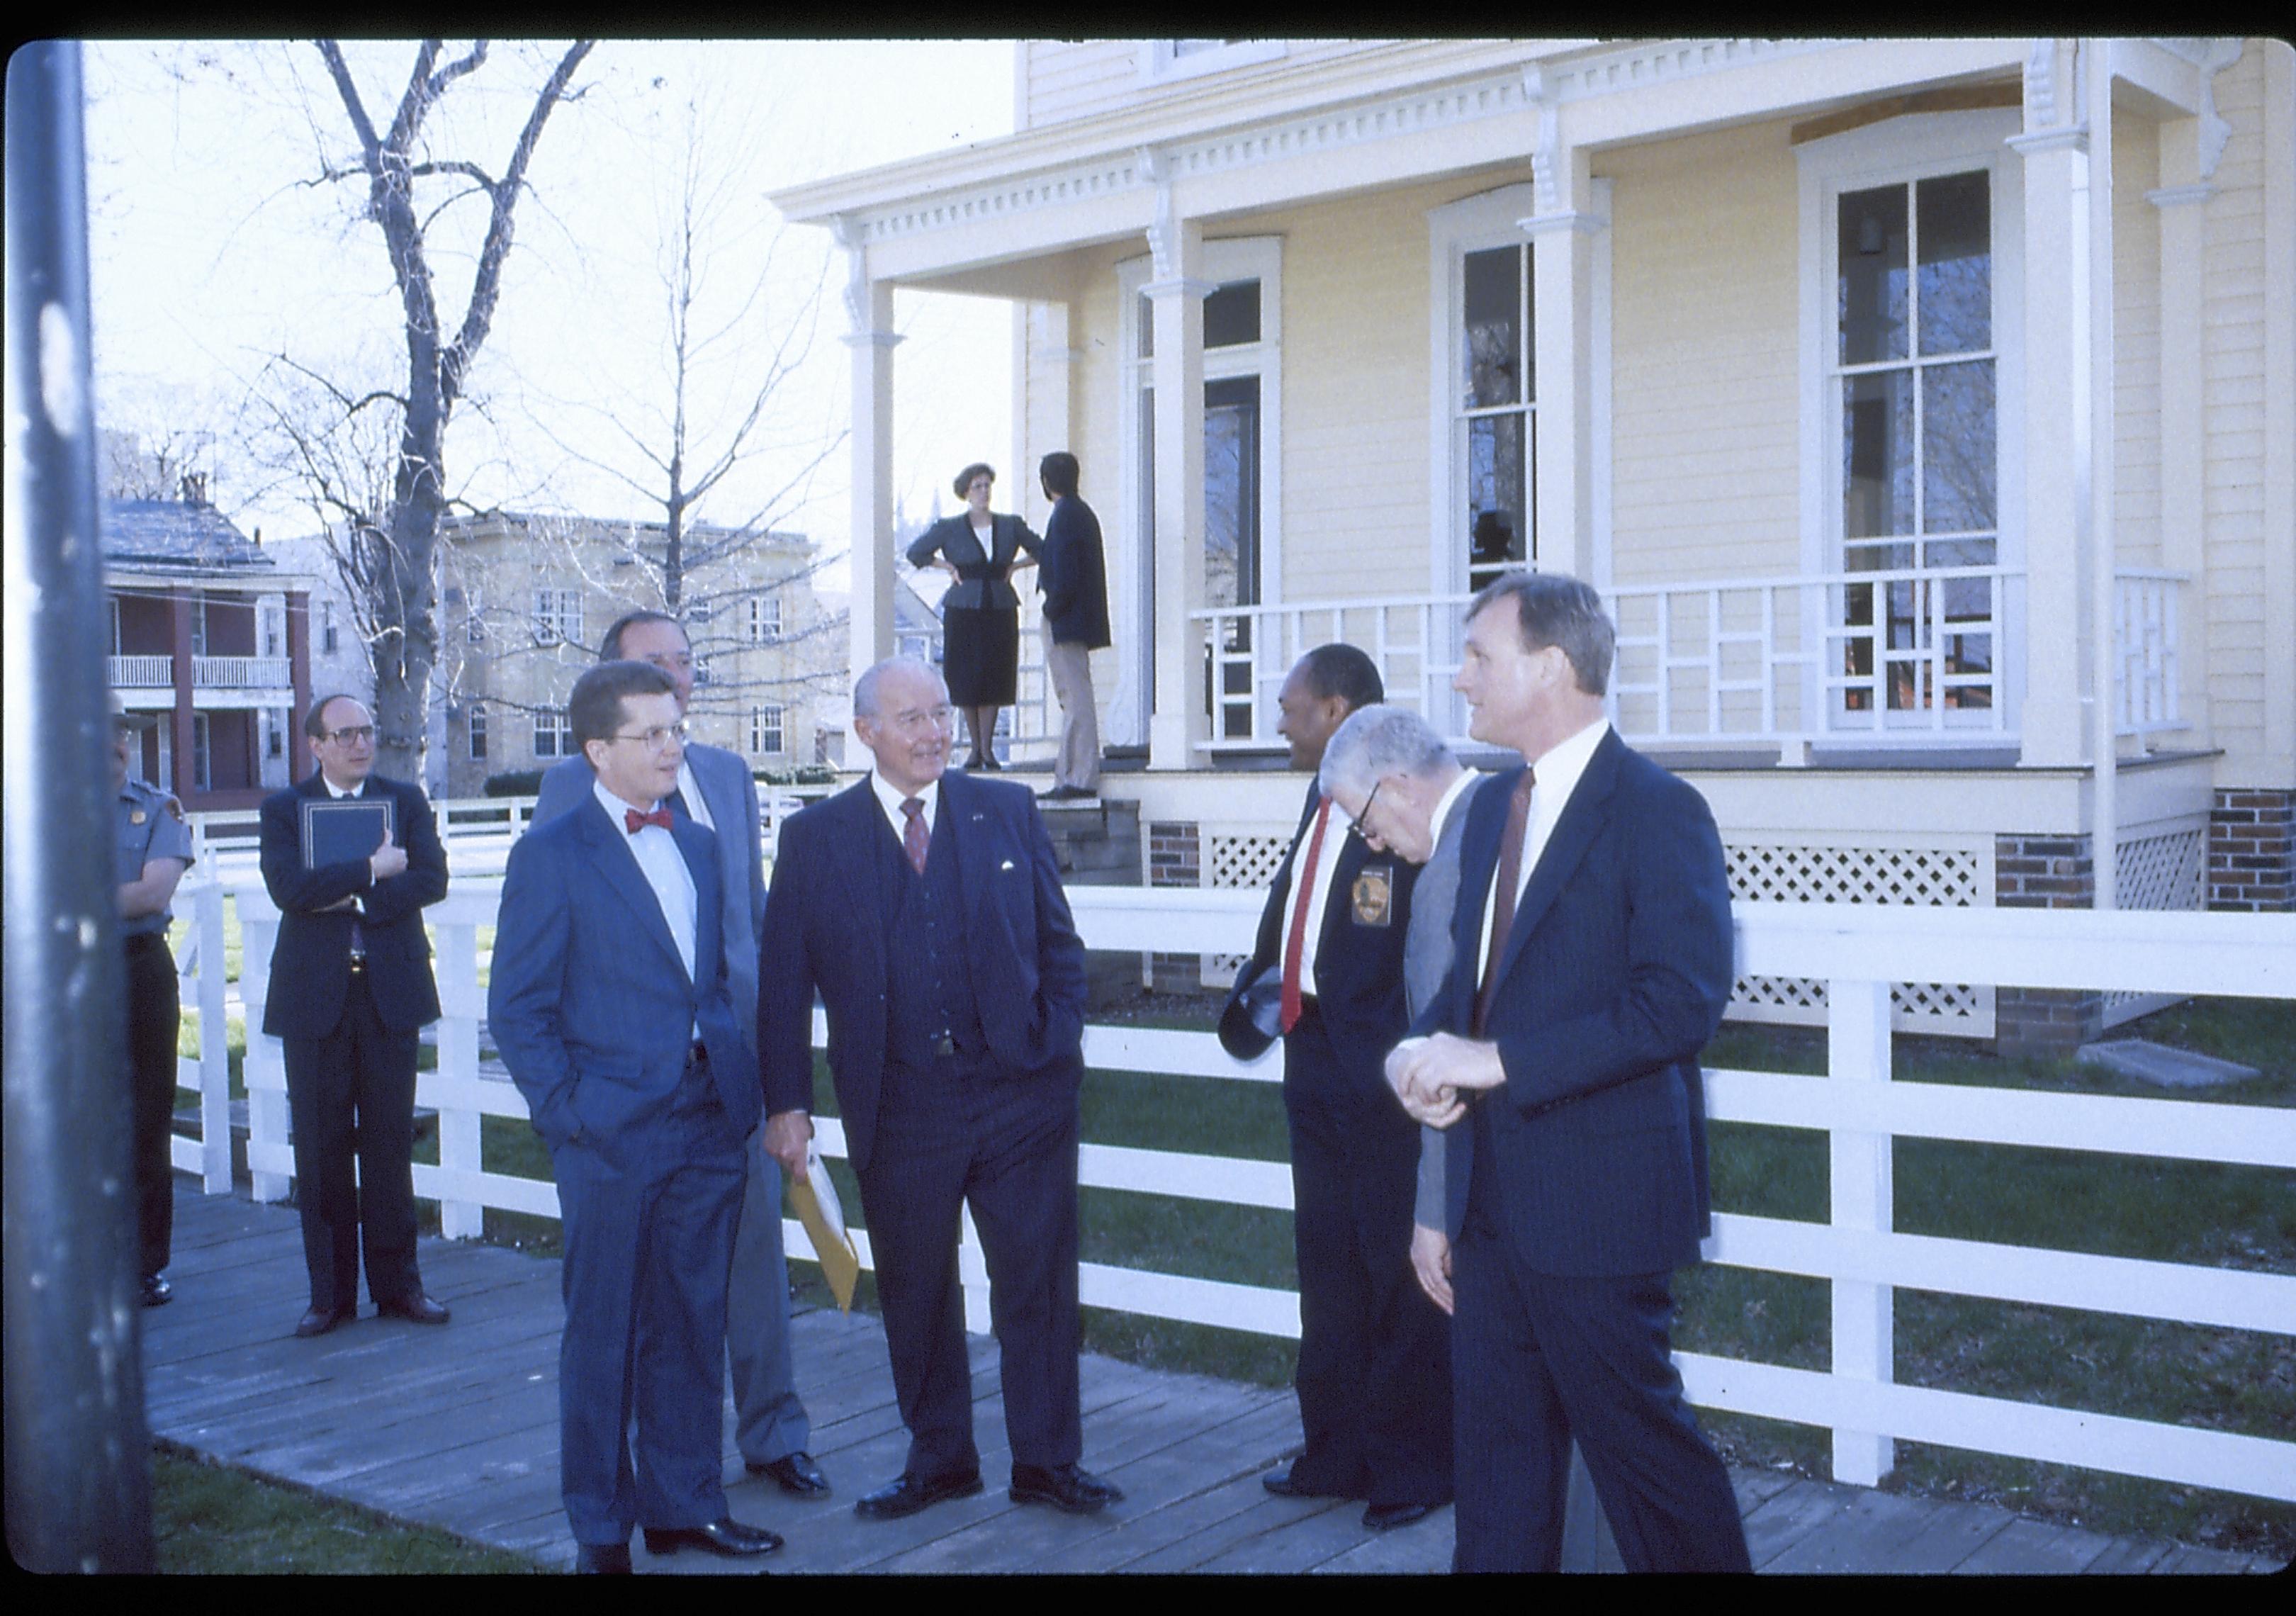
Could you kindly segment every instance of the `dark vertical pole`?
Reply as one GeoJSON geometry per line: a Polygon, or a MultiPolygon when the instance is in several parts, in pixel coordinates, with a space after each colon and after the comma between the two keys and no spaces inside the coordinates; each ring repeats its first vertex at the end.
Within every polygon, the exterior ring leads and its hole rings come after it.
{"type": "Polygon", "coordinates": [[[112,897],[102,602],[91,406],[80,65],[77,44],[43,41],[19,48],[8,63],[5,110],[5,235],[4,748],[4,1303],[6,1539],[16,1563],[37,1571],[150,1571],[154,1566],[133,1243],[135,1214],[124,1042],[123,964],[112,897]]]}

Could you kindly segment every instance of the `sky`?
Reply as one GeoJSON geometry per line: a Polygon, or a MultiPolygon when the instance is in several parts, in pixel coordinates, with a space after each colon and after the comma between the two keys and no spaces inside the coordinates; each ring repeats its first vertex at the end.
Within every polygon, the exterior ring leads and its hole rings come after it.
{"type": "MultiPolygon", "coordinates": [[[[843,258],[822,229],[782,225],[767,191],[1011,133],[1013,51],[1010,41],[601,41],[575,78],[584,95],[554,110],[537,147],[495,323],[447,441],[449,482],[473,504],[660,520],[641,488],[669,408],[664,240],[676,241],[686,150],[701,179],[694,329],[717,333],[687,396],[700,449],[723,439],[777,362],[786,367],[754,438],[762,449],[699,516],[732,523],[759,513],[841,553],[848,527],[849,351],[844,343],[843,258]]],[[[364,181],[320,179],[325,166],[353,167],[357,144],[321,56],[308,42],[93,42],[85,48],[93,339],[100,424],[157,435],[212,422],[219,439],[211,497],[242,527],[284,537],[316,532],[319,520],[294,486],[259,472],[234,449],[252,396],[277,396],[299,367],[354,394],[405,380],[398,303],[378,229],[360,217],[364,181]]],[[[901,292],[896,295],[895,493],[912,515],[924,514],[957,466],[986,457],[1010,477],[1010,305],[991,299],[901,292]]],[[[432,157],[466,159],[497,175],[562,45],[501,41],[480,70],[456,83],[426,127],[432,157]]],[[[427,232],[443,319],[460,321],[486,206],[467,199],[444,209],[427,232]]],[[[372,119],[386,121],[414,60],[412,42],[354,41],[345,52],[372,119]]]]}

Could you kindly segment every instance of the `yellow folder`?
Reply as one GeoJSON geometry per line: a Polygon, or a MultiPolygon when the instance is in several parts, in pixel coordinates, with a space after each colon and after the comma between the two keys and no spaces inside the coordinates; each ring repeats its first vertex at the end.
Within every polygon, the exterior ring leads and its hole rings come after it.
{"type": "Polygon", "coordinates": [[[814,1248],[836,1300],[842,1311],[850,1312],[859,1274],[858,1254],[845,1223],[840,1196],[818,1152],[808,1152],[807,1175],[789,1178],[789,1196],[814,1248]]]}

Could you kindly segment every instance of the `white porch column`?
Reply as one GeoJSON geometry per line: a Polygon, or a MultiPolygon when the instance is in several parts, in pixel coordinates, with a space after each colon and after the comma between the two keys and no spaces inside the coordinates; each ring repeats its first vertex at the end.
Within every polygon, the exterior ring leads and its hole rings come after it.
{"type": "MultiPolygon", "coordinates": [[[[1591,582],[1595,579],[1593,351],[1595,237],[1609,222],[1595,210],[1587,153],[1562,141],[1559,107],[1546,100],[1533,162],[1538,212],[1517,225],[1532,241],[1532,334],[1534,369],[1534,524],[1537,567],[1591,582]]],[[[1544,79],[1535,67],[1525,71],[1526,86],[1534,98],[1544,99],[1544,79]]]]}
{"type": "Polygon", "coordinates": [[[2204,590],[2198,586],[2203,572],[2204,516],[2202,344],[2204,340],[2205,204],[2216,188],[2201,179],[2201,119],[2196,117],[2170,120],[2160,128],[2160,188],[2145,193],[2160,214],[2160,471],[2159,514],[2162,566],[2191,574],[2196,583],[2179,595],[2178,707],[2193,741],[2203,745],[2212,742],[2208,701],[2204,590]]]}
{"type": "Polygon", "coordinates": [[[864,670],[891,654],[894,645],[892,496],[892,349],[902,339],[893,330],[891,283],[870,279],[858,231],[840,219],[835,234],[848,253],[848,282],[844,295],[850,328],[842,339],[851,350],[851,461],[849,563],[851,579],[848,694],[864,670]]]}
{"type": "Polygon", "coordinates": [[[1152,307],[1153,356],[1153,676],[1149,767],[1157,770],[1186,769],[1203,764],[1196,746],[1208,734],[1201,627],[1189,616],[1204,603],[1203,466],[1203,364],[1201,299],[1216,287],[1203,277],[1201,225],[1175,216],[1169,176],[1145,153],[1143,165],[1158,185],[1155,219],[1148,233],[1154,261],[1153,278],[1144,289],[1152,307]]]}
{"type": "Polygon", "coordinates": [[[2072,41],[2040,39],[2028,58],[2024,85],[2025,131],[2008,141],[2022,160],[2024,184],[2024,570],[2025,675],[2021,712],[2021,762],[2030,767],[2075,767],[2083,760],[2081,626],[2090,512],[2088,378],[2089,217],[2086,201],[2089,131],[2073,119],[2072,41]]]}
{"type": "Polygon", "coordinates": [[[2076,200],[2087,214],[2087,394],[2075,403],[2087,417],[2091,600],[2088,624],[2091,642],[2090,750],[2093,769],[2091,828],[2095,910],[2118,908],[2117,737],[2119,710],[2114,676],[2120,665],[2116,641],[2117,559],[2115,397],[2116,393],[2112,211],[2114,192],[2112,100],[2113,48],[2107,40],[2082,40],[2079,58],[2079,84],[2089,125],[2086,194],[2076,200]]]}

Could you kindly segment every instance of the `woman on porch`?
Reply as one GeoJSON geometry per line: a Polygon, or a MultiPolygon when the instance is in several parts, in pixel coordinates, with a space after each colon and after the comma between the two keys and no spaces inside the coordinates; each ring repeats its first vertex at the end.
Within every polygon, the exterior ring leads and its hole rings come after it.
{"type": "Polygon", "coordinates": [[[971,750],[964,767],[970,769],[999,769],[993,744],[997,710],[1017,700],[1018,598],[1010,580],[1013,571],[1037,565],[1042,540],[1018,515],[993,515],[988,507],[996,472],[985,463],[965,466],[954,480],[954,490],[967,501],[967,512],[934,523],[909,546],[906,557],[914,567],[938,566],[955,579],[943,597],[944,676],[952,701],[966,716],[971,750]]]}

